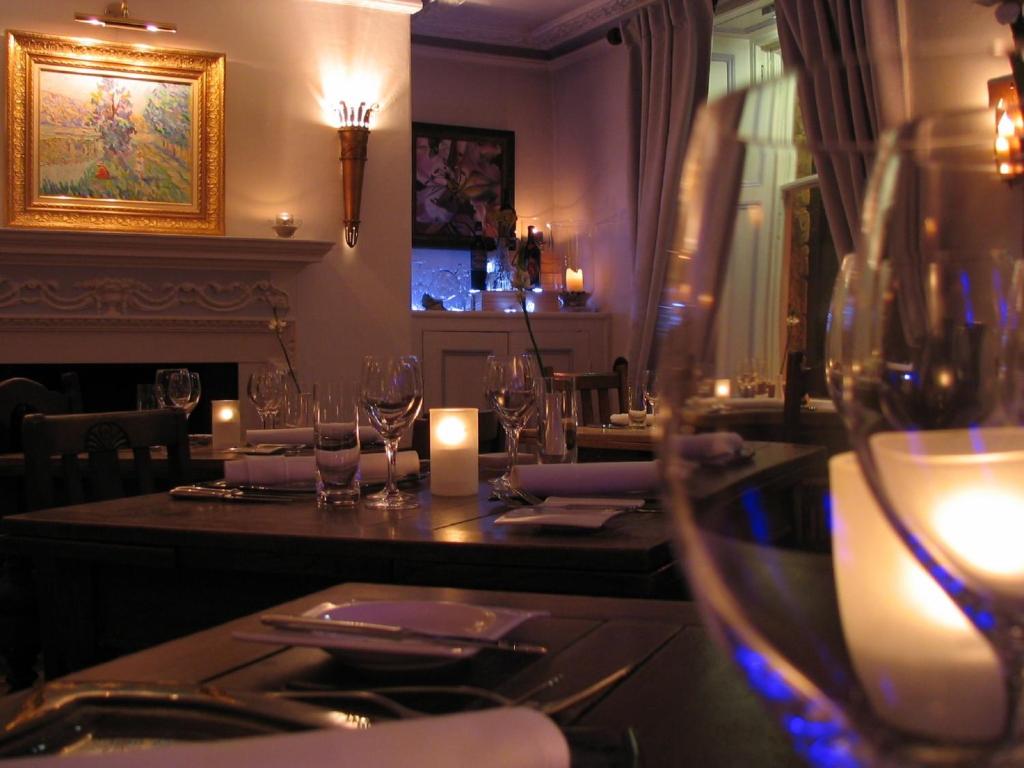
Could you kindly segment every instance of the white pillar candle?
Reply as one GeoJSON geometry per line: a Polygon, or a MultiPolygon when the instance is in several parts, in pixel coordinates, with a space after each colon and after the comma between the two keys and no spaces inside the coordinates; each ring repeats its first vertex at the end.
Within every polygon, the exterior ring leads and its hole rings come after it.
{"type": "Polygon", "coordinates": [[[717,379],[714,384],[714,397],[726,399],[730,397],[731,393],[731,379],[717,379]]]}
{"type": "Polygon", "coordinates": [[[431,408],[430,413],[430,437],[431,493],[443,496],[460,496],[477,495],[479,486],[478,429],[478,410],[474,408],[431,408]]]}
{"type": "Polygon", "coordinates": [[[221,449],[236,447],[241,444],[241,425],[239,403],[235,400],[215,400],[211,402],[212,414],[212,448],[221,449]]]}
{"type": "Polygon", "coordinates": [[[567,268],[565,274],[565,288],[567,292],[582,292],[584,289],[583,274],[582,268],[577,269],[567,268]]]}
{"type": "Polygon", "coordinates": [[[867,485],[853,453],[842,453],[829,460],[829,473],[832,502],[833,562],[843,634],[859,679],[878,717],[892,725],[916,734],[948,740],[984,740],[998,737],[1004,723],[1006,702],[1000,667],[993,649],[907,549],[884,516],[867,485]]]}

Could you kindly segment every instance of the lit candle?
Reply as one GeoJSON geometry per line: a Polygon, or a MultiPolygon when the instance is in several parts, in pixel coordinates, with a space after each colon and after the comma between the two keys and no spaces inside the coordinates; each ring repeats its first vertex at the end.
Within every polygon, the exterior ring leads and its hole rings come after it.
{"type": "Polygon", "coordinates": [[[241,428],[239,402],[235,400],[215,400],[211,402],[212,414],[212,448],[219,449],[237,447],[241,442],[241,428]]]}
{"type": "Polygon", "coordinates": [[[460,496],[477,495],[479,486],[478,439],[478,410],[474,408],[431,408],[430,413],[430,435],[431,493],[442,496],[460,496]]]}
{"type": "Polygon", "coordinates": [[[276,220],[276,224],[280,226],[290,226],[294,224],[294,218],[292,214],[288,212],[282,212],[277,215],[276,220]]]}
{"type": "MultiPolygon", "coordinates": [[[[1004,684],[994,650],[907,549],[877,506],[852,452],[830,458],[829,473],[832,502],[833,563],[843,633],[859,679],[879,717],[897,727],[917,734],[945,739],[984,740],[997,737],[1003,727],[1006,704],[1004,684]]],[[[920,493],[923,487],[917,484],[913,493],[920,493]]],[[[934,473],[928,483],[938,480],[934,473]]]]}
{"type": "Polygon", "coordinates": [[[717,398],[729,398],[731,394],[731,379],[716,379],[714,385],[714,396],[717,398]]]}
{"type": "Polygon", "coordinates": [[[566,292],[582,292],[584,288],[582,268],[578,269],[567,268],[565,274],[566,292]]]}

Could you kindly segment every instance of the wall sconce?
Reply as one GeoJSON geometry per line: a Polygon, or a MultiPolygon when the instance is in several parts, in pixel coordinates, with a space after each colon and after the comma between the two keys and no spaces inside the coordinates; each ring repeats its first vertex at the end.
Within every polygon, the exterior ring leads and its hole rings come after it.
{"type": "Polygon", "coordinates": [[[1013,182],[1024,174],[1024,153],[1021,138],[1024,133],[1024,117],[1022,117],[1021,107],[1013,76],[1011,75],[988,81],[989,106],[994,109],[995,126],[994,153],[998,173],[1007,180],[1013,182]]]}
{"type": "Polygon", "coordinates": [[[131,17],[129,13],[127,1],[123,0],[109,4],[104,14],[92,14],[77,12],[73,15],[75,21],[101,27],[111,27],[139,31],[177,33],[177,26],[170,23],[152,21],[131,17]]]}
{"type": "Polygon", "coordinates": [[[344,226],[345,240],[349,247],[355,247],[358,237],[360,218],[361,196],[365,164],[367,159],[367,146],[371,116],[378,107],[377,103],[368,106],[362,101],[357,108],[348,106],[345,101],[340,101],[337,110],[340,121],[338,132],[340,143],[340,158],[343,175],[344,226]]]}

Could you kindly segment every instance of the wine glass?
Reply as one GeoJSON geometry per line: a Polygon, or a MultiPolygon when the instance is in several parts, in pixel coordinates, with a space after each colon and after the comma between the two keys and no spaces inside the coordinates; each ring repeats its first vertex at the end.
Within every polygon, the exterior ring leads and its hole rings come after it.
{"type": "Polygon", "coordinates": [[[201,385],[199,373],[190,371],[186,369],[182,369],[171,372],[167,379],[166,396],[173,406],[184,411],[187,420],[198,404],[201,394],[201,385]]]}
{"type": "Polygon", "coordinates": [[[177,378],[180,386],[181,377],[187,374],[188,370],[184,368],[166,368],[156,370],[154,389],[158,407],[165,408],[176,407],[169,393],[170,384],[172,377],[177,378]]]}
{"type": "Polygon", "coordinates": [[[268,418],[274,417],[280,409],[285,393],[286,382],[284,372],[275,367],[267,367],[250,373],[247,385],[247,393],[257,410],[261,419],[261,425],[263,429],[268,429],[268,418]]]}
{"type": "Polygon", "coordinates": [[[652,414],[656,413],[659,393],[657,382],[657,372],[651,369],[643,370],[641,378],[641,388],[645,404],[649,407],[652,414]]]}
{"type": "Polygon", "coordinates": [[[417,496],[399,491],[396,484],[396,457],[400,436],[413,422],[421,410],[423,395],[422,375],[419,360],[414,356],[369,356],[364,357],[361,378],[360,402],[371,423],[384,441],[388,468],[387,485],[382,491],[365,497],[364,504],[369,507],[390,510],[410,509],[419,506],[417,496]]]}
{"type": "MultiPolygon", "coordinates": [[[[793,73],[707,105],[695,123],[683,171],[679,207],[661,307],[659,378],[663,424],[662,467],[689,584],[700,602],[709,629],[772,711],[799,753],[812,765],[963,766],[983,764],[1015,739],[1007,732],[1013,681],[1019,681],[1019,668],[977,628],[1006,614],[1005,605],[962,600],[959,610],[948,594],[974,595],[976,591],[954,559],[933,556],[933,541],[889,511],[884,513],[867,487],[890,485],[881,472],[866,485],[852,454],[830,459],[831,499],[813,496],[818,479],[802,487],[800,517],[767,489],[749,489],[739,502],[691,505],[687,484],[694,475],[680,448],[700,415],[700,382],[735,377],[746,359],[757,358],[767,371],[781,368],[792,284],[783,266],[803,246],[779,235],[799,231],[786,217],[815,213],[814,172],[826,193],[825,170],[871,169],[879,146],[849,138],[808,144],[785,118],[794,114],[794,95],[815,76],[836,84],[852,81],[854,73],[834,68],[811,75],[793,73]],[[828,540],[804,542],[793,535],[809,510],[824,522],[832,509],[828,540]],[[774,275],[774,289],[748,277],[754,253],[762,274],[774,275]]],[[[883,241],[879,220],[841,279],[846,292],[833,305],[833,328],[848,328],[845,340],[826,342],[840,410],[863,454],[875,429],[891,429],[897,414],[915,414],[917,431],[886,444],[884,466],[904,487],[890,495],[922,501],[950,488],[943,475],[957,475],[959,458],[948,445],[931,468],[908,444],[927,451],[952,426],[993,444],[982,428],[997,412],[1021,411],[1020,407],[978,408],[979,401],[993,404],[1016,359],[1005,351],[1018,307],[1012,272],[985,246],[981,263],[958,260],[934,270],[919,246],[932,237],[951,258],[981,221],[995,226],[1003,237],[1020,216],[999,203],[1011,190],[1007,185],[964,199],[973,186],[924,162],[909,167],[893,158],[863,186],[865,223],[882,216],[889,226],[883,241]],[[898,323],[917,317],[943,339],[919,358],[898,354],[915,337],[898,323]],[[892,262],[907,257],[900,271],[877,257],[883,242],[892,262]],[[966,330],[968,307],[986,331],[966,330]],[[924,185],[913,198],[899,191],[912,184],[924,185]],[[873,276],[864,263],[870,255],[880,264],[873,276]]],[[[940,146],[951,144],[969,126],[945,127],[933,121],[919,131],[940,146]]],[[[989,176],[996,171],[991,150],[994,124],[989,111],[984,156],[989,176]]],[[[902,141],[919,138],[911,125],[887,136],[897,154],[902,141]]],[[[807,217],[836,227],[836,208],[807,217]]],[[[974,541],[978,528],[960,524],[955,537],[974,541]]]]}
{"type": "Polygon", "coordinates": [[[512,488],[511,475],[517,461],[520,434],[535,407],[537,394],[538,374],[533,356],[528,353],[513,355],[492,355],[487,358],[483,380],[485,397],[498,416],[507,435],[508,470],[494,482],[495,489],[512,488]]]}
{"type": "MultiPolygon", "coordinates": [[[[971,682],[955,694],[975,700],[972,732],[979,764],[1019,764],[1024,758],[1022,741],[1024,649],[1024,547],[1020,547],[1024,506],[1024,339],[1021,322],[1024,305],[1024,255],[1020,237],[1021,201],[1018,177],[1023,167],[1012,125],[1005,145],[996,140],[1001,110],[979,109],[919,117],[882,142],[864,209],[865,246],[852,267],[842,337],[847,362],[840,378],[841,407],[865,482],[893,534],[914,557],[917,567],[932,577],[936,599],[958,608],[962,634],[976,644],[975,656],[982,658],[971,682]]],[[[950,663],[967,665],[962,652],[950,663]]]]}

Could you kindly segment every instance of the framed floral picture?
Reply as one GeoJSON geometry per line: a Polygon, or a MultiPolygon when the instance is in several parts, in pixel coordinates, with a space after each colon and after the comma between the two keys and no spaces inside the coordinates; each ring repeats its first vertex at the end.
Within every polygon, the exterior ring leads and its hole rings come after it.
{"type": "Polygon", "coordinates": [[[413,217],[413,247],[469,248],[476,220],[482,223],[486,234],[493,237],[497,234],[496,217],[502,207],[514,207],[514,131],[422,123],[413,123],[413,186],[412,195],[413,217]]]}
{"type": "Polygon", "coordinates": [[[6,146],[9,182],[6,221],[9,226],[218,235],[224,232],[224,113],[224,55],[184,50],[129,46],[8,31],[6,146]]]}

